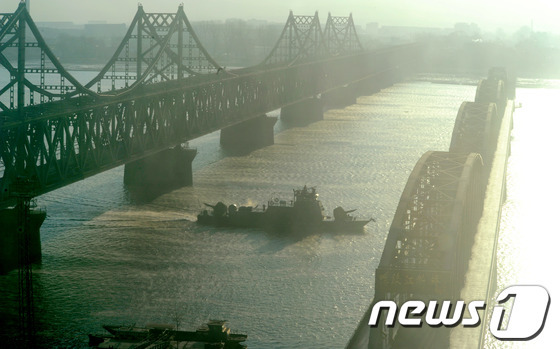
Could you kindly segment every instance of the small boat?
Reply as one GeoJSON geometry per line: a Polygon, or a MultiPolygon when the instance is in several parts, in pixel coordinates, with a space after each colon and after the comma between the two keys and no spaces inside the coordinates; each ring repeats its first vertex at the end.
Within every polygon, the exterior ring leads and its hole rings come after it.
{"type": "Polygon", "coordinates": [[[150,349],[193,348],[234,349],[241,349],[247,346],[241,343],[247,340],[247,335],[231,333],[230,329],[225,326],[226,320],[211,320],[195,331],[185,331],[175,330],[173,325],[165,324],[148,324],[144,327],[103,325],[103,328],[111,335],[89,335],[89,346],[99,349],[120,348],[152,348],[150,349]]]}
{"type": "Polygon", "coordinates": [[[323,205],[318,199],[317,189],[305,186],[301,189],[293,189],[293,200],[284,200],[274,197],[268,201],[268,205],[256,206],[238,206],[234,204],[227,206],[222,201],[214,205],[205,203],[211,210],[204,209],[197,217],[197,223],[205,225],[245,228],[257,228],[269,231],[294,233],[309,232],[357,232],[363,230],[364,226],[375,219],[358,219],[350,215],[355,209],[346,211],[341,207],[334,208],[333,218],[325,216],[323,205]]]}

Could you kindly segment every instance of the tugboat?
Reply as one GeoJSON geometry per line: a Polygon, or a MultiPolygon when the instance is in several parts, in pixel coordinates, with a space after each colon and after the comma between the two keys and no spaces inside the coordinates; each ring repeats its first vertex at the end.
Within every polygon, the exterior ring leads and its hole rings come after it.
{"type": "Polygon", "coordinates": [[[328,231],[341,232],[355,232],[363,230],[364,226],[375,219],[360,220],[350,215],[355,209],[346,211],[341,207],[335,208],[333,212],[334,219],[324,215],[324,209],[319,199],[315,187],[309,188],[305,186],[301,189],[293,189],[293,200],[282,200],[276,197],[268,201],[268,206],[238,206],[233,204],[228,206],[221,201],[214,205],[205,203],[212,211],[204,210],[197,216],[197,223],[206,225],[246,228],[259,228],[269,231],[295,233],[308,232],[324,232],[328,231]]]}
{"type": "Polygon", "coordinates": [[[225,326],[226,320],[211,320],[199,328],[195,331],[181,331],[173,329],[173,325],[161,324],[149,324],[144,327],[103,325],[103,328],[111,335],[89,335],[89,346],[99,349],[120,348],[148,348],[152,349],[193,348],[232,349],[242,349],[247,347],[241,343],[247,340],[247,335],[243,334],[231,334],[229,328],[225,326]]]}

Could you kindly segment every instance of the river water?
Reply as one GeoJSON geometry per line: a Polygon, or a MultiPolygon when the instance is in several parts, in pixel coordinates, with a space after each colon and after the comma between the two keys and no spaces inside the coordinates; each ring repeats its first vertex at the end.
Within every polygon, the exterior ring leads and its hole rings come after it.
{"type": "MultiPolygon", "coordinates": [[[[178,189],[148,202],[135,201],[123,185],[123,166],[39,197],[38,204],[47,207],[48,217],[42,228],[43,263],[34,269],[36,315],[41,345],[62,348],[87,346],[87,334],[102,332],[101,324],[179,323],[181,329],[192,330],[209,319],[226,319],[233,331],[248,334],[248,348],[342,348],[348,341],[374,295],[374,275],[398,201],[412,168],[426,150],[448,150],[456,114],[461,102],[474,100],[475,86],[410,81],[392,86],[372,96],[360,97],[355,105],[326,112],[323,120],[304,127],[288,128],[279,121],[275,129],[275,144],[242,156],[226,156],[219,146],[219,132],[189,142],[199,152],[194,162],[194,186],[178,189]],[[357,215],[376,218],[359,234],[321,234],[298,237],[264,233],[259,231],[198,226],[194,221],[204,202],[215,203],[263,204],[278,194],[290,197],[292,189],[303,186],[316,186],[326,210],[330,212],[339,205],[347,209],[358,208],[357,215]]],[[[0,334],[5,337],[14,332],[17,322],[17,272],[0,277],[2,324],[0,334]]],[[[518,97],[542,98],[538,89],[519,89],[518,97]]],[[[514,211],[504,214],[505,221],[523,207],[510,204],[514,211]]],[[[521,148],[516,134],[512,151],[521,148]]],[[[517,165],[520,171],[525,167],[521,158],[517,165]]],[[[513,188],[509,200],[517,200],[513,188]]],[[[524,123],[516,117],[516,128],[524,123]]]]}
{"type": "MultiPolygon", "coordinates": [[[[498,273],[497,292],[511,285],[539,285],[546,288],[551,298],[550,305],[544,328],[539,336],[529,341],[500,342],[494,339],[490,333],[486,335],[486,348],[506,348],[527,349],[554,348],[558,347],[558,338],[557,331],[560,325],[560,312],[557,295],[560,294],[560,281],[554,268],[558,265],[558,235],[560,231],[553,218],[557,216],[558,200],[560,189],[558,185],[558,157],[556,153],[560,148],[558,108],[556,103],[560,98],[559,82],[552,82],[549,88],[517,89],[517,102],[522,104],[522,108],[515,109],[514,118],[514,127],[512,131],[511,152],[508,165],[507,182],[507,199],[502,210],[501,228],[498,249],[498,273]]],[[[515,302],[513,306],[515,312],[515,302]]]]}

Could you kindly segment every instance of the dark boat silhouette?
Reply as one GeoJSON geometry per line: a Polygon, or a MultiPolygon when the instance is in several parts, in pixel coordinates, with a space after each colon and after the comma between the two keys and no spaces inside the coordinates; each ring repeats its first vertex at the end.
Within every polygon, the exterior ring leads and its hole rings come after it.
{"type": "Polygon", "coordinates": [[[309,188],[305,186],[301,189],[293,189],[293,200],[283,200],[276,197],[268,201],[268,205],[256,206],[239,206],[232,204],[228,206],[221,201],[214,205],[205,203],[211,210],[203,210],[197,217],[197,223],[205,225],[245,228],[257,228],[269,231],[297,233],[314,232],[360,232],[364,226],[374,219],[357,219],[349,214],[357,209],[345,211],[342,207],[338,207],[333,210],[333,218],[324,215],[324,209],[319,199],[315,188],[309,188]]]}
{"type": "Polygon", "coordinates": [[[147,348],[169,349],[178,347],[185,348],[241,349],[247,346],[241,343],[247,340],[247,335],[231,333],[230,329],[225,326],[226,320],[211,320],[195,331],[183,331],[174,329],[174,326],[169,324],[147,324],[145,327],[104,325],[103,328],[111,335],[89,335],[89,346],[100,349],[111,348],[147,348]]]}

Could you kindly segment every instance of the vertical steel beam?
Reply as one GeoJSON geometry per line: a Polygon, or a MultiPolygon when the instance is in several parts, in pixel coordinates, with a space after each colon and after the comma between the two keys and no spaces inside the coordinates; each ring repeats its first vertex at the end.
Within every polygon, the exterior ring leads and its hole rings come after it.
{"type": "Polygon", "coordinates": [[[293,13],[294,12],[290,11],[289,20],[289,32],[288,51],[288,59],[292,59],[292,49],[293,31],[293,26],[295,26],[293,15],[293,13]]]}
{"type": "MultiPolygon", "coordinates": [[[[178,76],[177,74],[178,79],[184,78],[183,77],[183,68],[182,70],[183,62],[183,18],[178,18],[178,38],[177,42],[178,56],[178,68],[177,66],[178,72],[177,70],[178,76]]],[[[179,11],[181,12],[183,11],[183,7],[182,3],[179,7],[179,11]]]]}
{"type": "MultiPolygon", "coordinates": [[[[17,96],[18,112],[18,116],[21,120],[24,117],[23,110],[25,103],[25,87],[24,83],[25,77],[25,45],[26,19],[27,13],[26,11],[22,11],[19,18],[18,25],[18,58],[17,81],[17,96]]],[[[25,6],[25,2],[19,5],[21,6],[25,6]]]]}
{"type": "Polygon", "coordinates": [[[137,71],[136,78],[137,82],[141,77],[142,73],[142,49],[143,15],[143,8],[141,4],[139,4],[138,9],[138,11],[140,15],[138,16],[137,29],[137,71]]]}
{"type": "Polygon", "coordinates": [[[34,348],[34,337],[35,333],[34,318],[33,276],[30,249],[31,245],[30,228],[30,204],[33,197],[33,183],[25,178],[18,178],[12,185],[11,191],[13,196],[17,198],[18,221],[17,238],[19,257],[18,265],[19,299],[20,340],[21,348],[34,348]]]}

